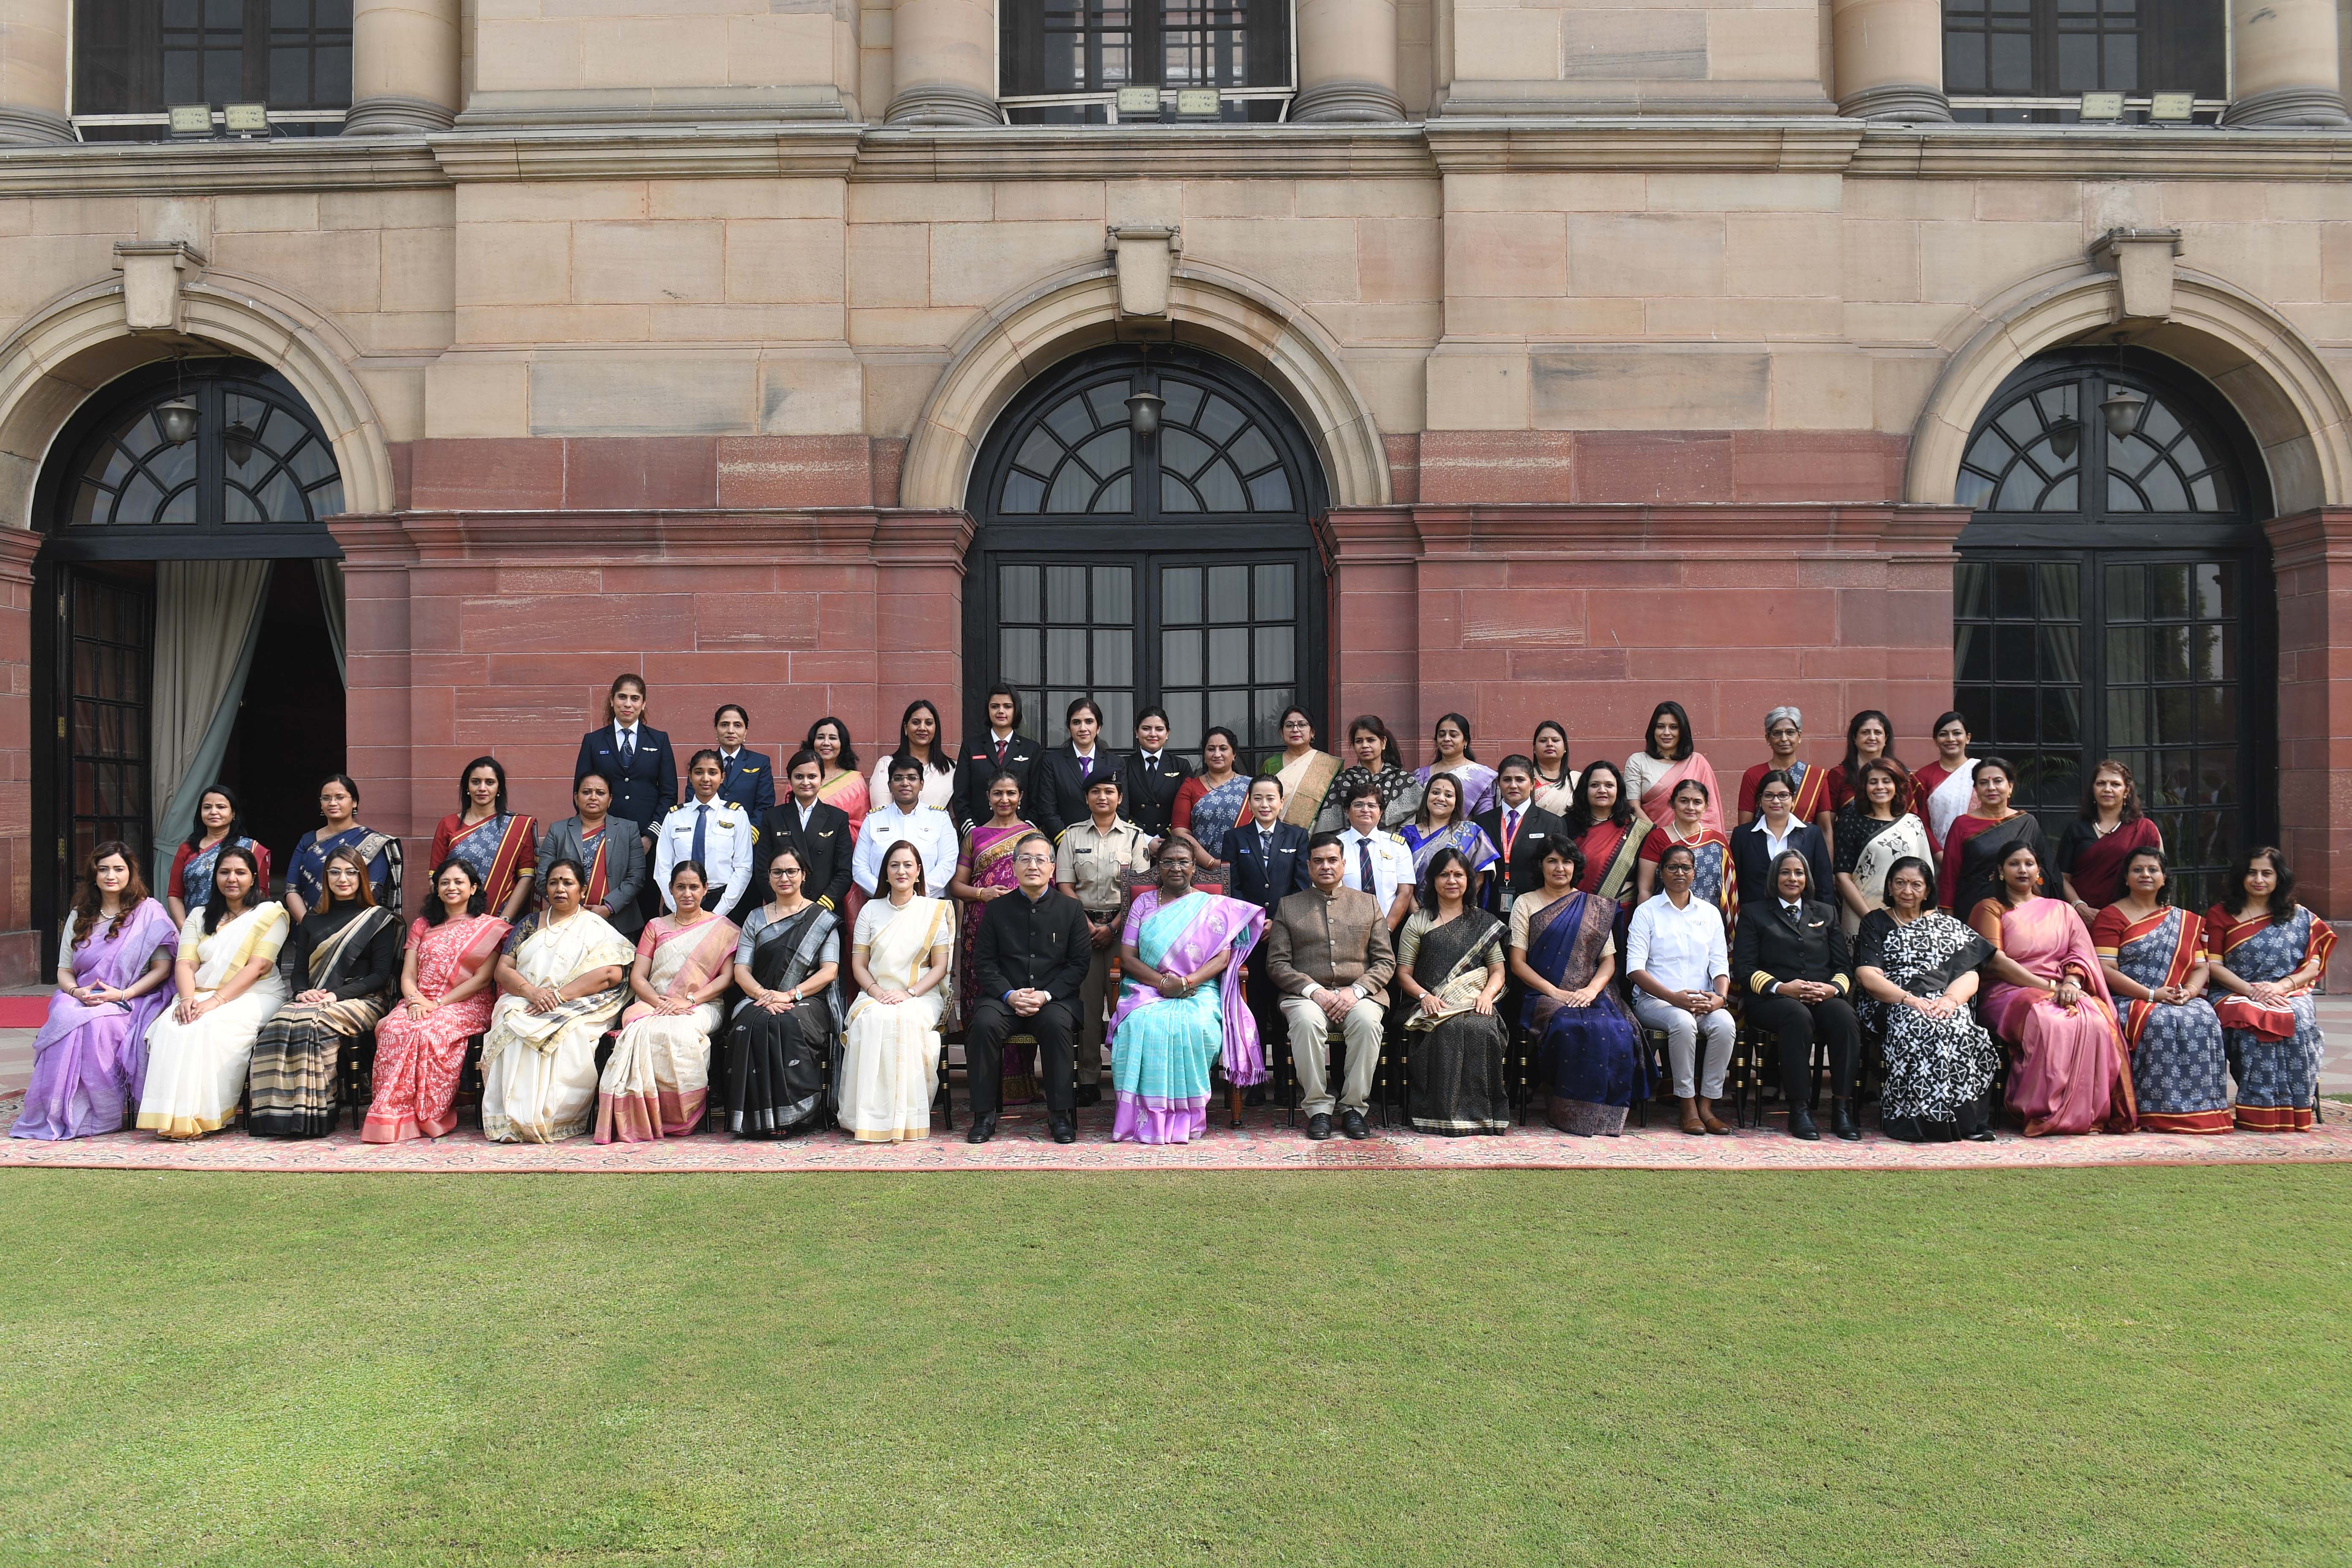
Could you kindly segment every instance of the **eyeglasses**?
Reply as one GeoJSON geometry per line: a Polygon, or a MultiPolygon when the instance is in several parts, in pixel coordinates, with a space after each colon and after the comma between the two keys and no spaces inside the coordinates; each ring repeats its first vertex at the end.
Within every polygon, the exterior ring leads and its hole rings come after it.
{"type": "Polygon", "coordinates": [[[1053,864],[1053,857],[1045,855],[1034,854],[1024,854],[1016,857],[1016,864],[1026,866],[1049,866],[1053,864]]]}

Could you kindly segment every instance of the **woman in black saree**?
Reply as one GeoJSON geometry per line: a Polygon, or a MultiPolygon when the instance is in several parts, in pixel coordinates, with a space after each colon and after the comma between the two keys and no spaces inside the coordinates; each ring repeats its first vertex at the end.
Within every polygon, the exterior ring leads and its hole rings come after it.
{"type": "Polygon", "coordinates": [[[726,1035],[724,1094],[729,1131],[738,1137],[770,1138],[831,1123],[829,1086],[838,1052],[840,925],[835,913],[803,896],[804,868],[797,851],[788,847],[780,850],[767,870],[772,898],[745,917],[737,948],[733,974],[741,993],[726,1035]]]}

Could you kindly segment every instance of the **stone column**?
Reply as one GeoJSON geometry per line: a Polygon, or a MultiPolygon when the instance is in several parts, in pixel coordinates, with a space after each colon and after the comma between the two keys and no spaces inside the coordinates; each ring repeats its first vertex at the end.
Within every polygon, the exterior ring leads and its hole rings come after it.
{"type": "Polygon", "coordinates": [[[892,16],[893,70],[897,89],[886,115],[888,123],[944,126],[999,124],[1003,119],[996,104],[994,74],[996,22],[993,5],[986,0],[898,0],[892,16]]]}
{"type": "Polygon", "coordinates": [[[1296,7],[1299,89],[1289,118],[1298,121],[1394,121],[1403,118],[1399,82],[1395,0],[1298,0],[1296,7]]]}
{"type": "Polygon", "coordinates": [[[2233,66],[2231,101],[2222,117],[2225,124],[2244,127],[2321,126],[2342,127],[2352,122],[2341,89],[2336,0],[2231,0],[2230,10],[2233,66]]]}
{"type": "Polygon", "coordinates": [[[73,142],[74,136],[67,117],[71,0],[0,0],[0,144],[44,144],[73,142]]]}
{"type": "Polygon", "coordinates": [[[356,0],[353,16],[353,103],[343,128],[346,135],[409,133],[449,130],[460,105],[460,0],[356,0]]]}
{"type": "Polygon", "coordinates": [[[1939,0],[1832,0],[1835,95],[1840,114],[1859,118],[1903,121],[1950,121],[1951,116],[1943,86],[1939,0]]]}

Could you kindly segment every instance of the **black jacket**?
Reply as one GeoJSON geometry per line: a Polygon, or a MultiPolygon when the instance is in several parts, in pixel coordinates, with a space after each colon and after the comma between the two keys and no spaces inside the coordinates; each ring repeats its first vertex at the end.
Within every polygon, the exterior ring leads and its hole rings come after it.
{"type": "Polygon", "coordinates": [[[1309,834],[1298,826],[1278,821],[1274,826],[1270,857],[1261,857],[1258,829],[1254,820],[1244,820],[1230,830],[1214,854],[1231,868],[1227,896],[1255,903],[1271,916],[1280,900],[1310,886],[1307,869],[1309,834]]]}
{"type": "Polygon", "coordinates": [[[747,910],[767,901],[772,895],[767,880],[770,865],[782,847],[789,846],[800,853],[804,871],[803,896],[838,913],[851,883],[855,839],[847,815],[840,808],[819,801],[813,808],[806,831],[802,828],[798,802],[789,797],[759,819],[754,852],[754,877],[740,909],[747,910]]]}
{"type": "Polygon", "coordinates": [[[1091,773],[1082,776],[1076,752],[1066,744],[1042,753],[1037,765],[1037,797],[1026,814],[1030,821],[1055,838],[1069,826],[1087,820],[1090,815],[1086,790],[1105,776],[1118,777],[1124,756],[1097,743],[1091,773]]]}
{"type": "Polygon", "coordinates": [[[1018,889],[991,901],[983,909],[973,946],[978,994],[997,998],[1015,989],[1044,989],[1056,1000],[1076,1006],[1094,954],[1089,921],[1077,900],[1054,887],[1034,901],[1018,889]]]}
{"type": "Polygon", "coordinates": [[[995,757],[992,737],[984,733],[979,740],[967,742],[957,754],[957,773],[949,808],[959,827],[965,830],[992,817],[987,797],[988,787],[998,771],[1009,773],[1020,783],[1023,793],[1023,818],[1042,826],[1038,815],[1043,806],[1038,793],[1041,772],[1038,764],[1045,752],[1037,742],[1016,731],[1007,745],[1002,765],[995,757]]]}
{"type": "Polygon", "coordinates": [[[608,722],[583,737],[575,764],[573,785],[592,772],[601,772],[612,782],[614,794],[608,815],[637,824],[641,837],[648,836],[679,799],[677,761],[667,733],[640,723],[636,732],[636,743],[627,770],[622,768],[613,725],[608,722]]]}
{"type": "MultiPolygon", "coordinates": [[[[1522,808],[1518,835],[1512,845],[1504,876],[1488,878],[1487,902],[1496,903],[1495,894],[1504,889],[1517,895],[1543,886],[1542,863],[1553,842],[1575,843],[1563,820],[1556,814],[1529,804],[1522,808]]],[[[1499,805],[1496,809],[1476,815],[1473,819],[1499,850],[1504,847],[1503,809],[1499,805]]]]}
{"type": "MultiPolygon", "coordinates": [[[[728,763],[718,797],[741,806],[756,824],[762,815],[776,804],[776,782],[773,757],[764,752],[745,745],[728,763]]],[[[761,900],[764,902],[765,889],[761,889],[761,900]]]]}
{"type": "MultiPolygon", "coordinates": [[[[1778,890],[1771,875],[1771,861],[1777,858],[1768,850],[1760,819],[1734,828],[1730,834],[1730,856],[1742,900],[1778,900],[1778,890]]],[[[1810,897],[1832,900],[1835,896],[1832,858],[1825,834],[1811,823],[1795,826],[1790,837],[1788,848],[1805,856],[1811,871],[1812,884],[1810,897]]]]}
{"type": "Polygon", "coordinates": [[[1852,994],[1853,978],[1847,942],[1834,907],[1827,902],[1807,900],[1795,923],[1784,918],[1778,895],[1769,892],[1742,902],[1729,964],[1736,985],[1753,994],[1769,994],[1773,981],[1802,981],[1834,984],[1843,994],[1852,994]]]}
{"type": "Polygon", "coordinates": [[[1194,771],[1189,762],[1171,751],[1162,749],[1156,766],[1147,771],[1140,750],[1126,752],[1117,759],[1123,788],[1120,815],[1153,838],[1164,837],[1171,829],[1172,809],[1179,790],[1194,771]]]}

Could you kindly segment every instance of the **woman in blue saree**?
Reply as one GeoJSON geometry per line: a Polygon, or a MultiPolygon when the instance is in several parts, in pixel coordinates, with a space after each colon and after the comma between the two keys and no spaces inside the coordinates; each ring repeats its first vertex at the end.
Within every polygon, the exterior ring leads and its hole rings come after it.
{"type": "Polygon", "coordinates": [[[396,916],[400,911],[402,886],[402,850],[399,837],[361,826],[355,818],[360,797],[358,785],[350,776],[338,773],[324,780],[319,795],[323,826],[301,837],[287,868],[285,902],[295,925],[324,900],[323,873],[327,858],[338,848],[354,847],[366,864],[376,903],[396,916]]]}
{"type": "Polygon", "coordinates": [[[1530,1037],[1538,1071],[1549,1085],[1549,1118],[1559,1130],[1579,1135],[1620,1134],[1630,1105],[1649,1092],[1646,1060],[1639,1035],[1610,983],[1616,972],[1615,902],[1577,889],[1585,869],[1581,852],[1572,842],[1556,839],[1543,860],[1544,885],[1514,900],[1511,911],[1510,971],[1526,989],[1520,1022],[1530,1037]]]}
{"type": "Polygon", "coordinates": [[[1228,1082],[1245,1087],[1266,1079],[1255,1023],[1240,993],[1244,962],[1265,929],[1265,913],[1254,905],[1192,889],[1193,855],[1188,843],[1172,835],[1162,841],[1153,860],[1159,884],[1134,898],[1125,926],[1121,951],[1122,996],[1108,1027],[1115,1100],[1113,1142],[1188,1142],[1204,1134],[1213,1065],[1222,1061],[1228,1082]]]}

